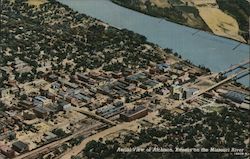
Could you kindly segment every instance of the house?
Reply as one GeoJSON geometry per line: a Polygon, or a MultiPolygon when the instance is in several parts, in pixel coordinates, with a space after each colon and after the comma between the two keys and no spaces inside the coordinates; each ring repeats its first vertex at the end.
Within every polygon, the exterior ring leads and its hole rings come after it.
{"type": "Polygon", "coordinates": [[[159,76],[157,78],[158,81],[165,83],[170,79],[170,77],[163,75],[159,76]]]}
{"type": "Polygon", "coordinates": [[[98,94],[99,93],[110,96],[114,96],[114,93],[110,85],[105,85],[103,86],[99,88],[98,88],[97,92],[98,90],[98,94]]]}
{"type": "Polygon", "coordinates": [[[77,95],[76,93],[73,97],[80,101],[83,101],[87,103],[91,101],[91,98],[83,94],[79,93],[77,95]]]}
{"type": "Polygon", "coordinates": [[[150,68],[149,71],[150,74],[155,74],[156,73],[156,69],[154,68],[150,68]]]}
{"type": "Polygon", "coordinates": [[[132,74],[133,72],[133,70],[129,68],[125,68],[122,73],[123,73],[123,76],[128,76],[132,74]]]}
{"type": "Polygon", "coordinates": [[[10,89],[6,88],[0,88],[0,98],[5,98],[9,96],[10,94],[10,89]]]}
{"type": "Polygon", "coordinates": [[[169,72],[178,76],[181,76],[185,74],[185,72],[181,70],[177,69],[172,69],[168,70],[171,71],[169,72]]]}
{"type": "Polygon", "coordinates": [[[16,141],[18,142],[14,142],[12,145],[12,149],[13,149],[19,153],[21,153],[25,152],[29,150],[29,148],[28,144],[25,143],[21,141],[16,141]]]}
{"type": "Polygon", "coordinates": [[[157,64],[156,67],[158,71],[163,72],[167,72],[169,69],[169,65],[165,63],[160,63],[162,64],[157,64]]]}
{"type": "Polygon", "coordinates": [[[250,95],[246,95],[248,96],[245,96],[245,101],[244,102],[250,105],[250,95]]]}
{"type": "Polygon", "coordinates": [[[55,102],[56,100],[56,94],[48,92],[46,96],[47,98],[52,100],[52,102],[55,102]]]}
{"type": "Polygon", "coordinates": [[[102,73],[100,72],[91,71],[93,72],[89,72],[88,75],[88,76],[92,78],[92,79],[99,80],[101,79],[102,73]]]}
{"type": "Polygon", "coordinates": [[[0,123],[0,134],[4,132],[6,129],[6,125],[4,123],[0,123]]]}
{"type": "Polygon", "coordinates": [[[114,106],[117,107],[123,106],[125,104],[121,101],[116,101],[118,102],[114,102],[114,106]]]}
{"type": "Polygon", "coordinates": [[[98,84],[98,86],[102,86],[107,84],[108,82],[104,80],[103,81],[99,81],[98,84]]]}
{"type": "Polygon", "coordinates": [[[169,92],[168,88],[164,88],[162,89],[158,92],[162,95],[167,95],[170,91],[169,92]]]}
{"type": "Polygon", "coordinates": [[[61,88],[61,84],[57,82],[53,82],[52,84],[51,82],[51,88],[55,90],[59,90],[61,88]]]}
{"type": "Polygon", "coordinates": [[[78,88],[78,85],[74,83],[73,83],[61,78],[58,79],[58,80],[62,85],[67,86],[71,88],[76,89],[78,88]]]}
{"type": "Polygon", "coordinates": [[[51,82],[53,82],[57,81],[59,77],[57,75],[53,74],[52,74],[48,76],[47,80],[51,82]]]}
{"type": "Polygon", "coordinates": [[[18,58],[15,58],[15,63],[14,67],[15,71],[19,73],[24,73],[29,72],[33,69],[32,68],[31,66],[28,66],[28,64],[18,58]]]}
{"type": "Polygon", "coordinates": [[[112,77],[117,78],[115,79],[121,78],[123,74],[121,73],[123,72],[112,72],[112,77]]]}
{"type": "Polygon", "coordinates": [[[80,81],[87,82],[90,80],[90,77],[87,76],[83,74],[77,74],[77,76],[80,81]]]}
{"type": "Polygon", "coordinates": [[[145,107],[141,105],[139,106],[132,108],[134,109],[129,110],[124,113],[120,114],[120,119],[125,120],[123,121],[129,122],[143,117],[147,115],[148,113],[148,109],[145,107]]]}
{"type": "Polygon", "coordinates": [[[64,99],[66,99],[68,97],[68,93],[63,91],[61,91],[58,93],[58,97],[59,96],[64,99]]]}
{"type": "Polygon", "coordinates": [[[0,67],[0,69],[2,73],[3,76],[9,74],[11,74],[13,69],[13,68],[6,66],[2,67],[0,67]]]}
{"type": "Polygon", "coordinates": [[[136,88],[137,88],[135,84],[132,84],[128,85],[125,89],[126,91],[131,92],[136,92],[136,88]]]}

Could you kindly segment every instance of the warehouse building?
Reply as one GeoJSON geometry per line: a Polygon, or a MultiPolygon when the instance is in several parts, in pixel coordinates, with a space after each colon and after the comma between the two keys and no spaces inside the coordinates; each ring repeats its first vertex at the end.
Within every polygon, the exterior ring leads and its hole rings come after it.
{"type": "Polygon", "coordinates": [[[185,99],[187,99],[191,97],[197,93],[198,93],[199,90],[195,88],[188,88],[184,90],[184,94],[183,94],[185,99]]]}
{"type": "Polygon", "coordinates": [[[240,104],[244,102],[246,95],[242,93],[234,91],[229,91],[229,92],[224,94],[223,96],[226,98],[231,100],[232,101],[240,104]]]}
{"type": "Polygon", "coordinates": [[[33,105],[36,106],[47,106],[53,103],[52,102],[50,99],[49,99],[43,96],[35,96],[37,97],[33,98],[33,105]]]}
{"type": "Polygon", "coordinates": [[[141,118],[147,115],[148,113],[148,109],[144,106],[140,105],[140,106],[135,107],[132,109],[127,111],[127,112],[120,114],[120,119],[121,119],[128,122],[141,118]]]}
{"type": "Polygon", "coordinates": [[[19,153],[22,153],[28,151],[29,147],[28,144],[25,143],[21,141],[18,141],[12,144],[12,148],[19,153]]]}

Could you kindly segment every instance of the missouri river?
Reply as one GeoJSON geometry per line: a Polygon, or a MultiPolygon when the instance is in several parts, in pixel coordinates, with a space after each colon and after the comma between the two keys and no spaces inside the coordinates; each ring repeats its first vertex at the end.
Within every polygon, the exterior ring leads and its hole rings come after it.
{"type": "MultiPolygon", "coordinates": [[[[203,65],[211,69],[212,71],[217,72],[224,70],[232,65],[240,62],[249,58],[249,45],[245,44],[241,44],[238,48],[234,49],[240,42],[216,36],[212,34],[202,31],[170,22],[162,19],[149,16],[120,6],[115,4],[108,0],[57,0],[60,2],[79,12],[101,20],[107,23],[112,26],[119,28],[125,28],[127,29],[143,35],[147,37],[148,41],[157,44],[163,48],[171,48],[175,52],[179,54],[185,59],[189,59],[193,63],[197,65],[203,65]]],[[[249,76],[239,81],[248,85],[249,76]]]]}

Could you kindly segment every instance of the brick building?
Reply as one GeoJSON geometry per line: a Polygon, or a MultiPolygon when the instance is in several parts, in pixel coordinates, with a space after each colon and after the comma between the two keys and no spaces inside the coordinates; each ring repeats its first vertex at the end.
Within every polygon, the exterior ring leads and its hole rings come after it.
{"type": "Polygon", "coordinates": [[[141,105],[139,106],[138,106],[132,109],[127,111],[127,112],[120,114],[120,119],[121,119],[128,122],[131,121],[141,118],[147,115],[148,113],[148,109],[145,107],[141,105]]]}

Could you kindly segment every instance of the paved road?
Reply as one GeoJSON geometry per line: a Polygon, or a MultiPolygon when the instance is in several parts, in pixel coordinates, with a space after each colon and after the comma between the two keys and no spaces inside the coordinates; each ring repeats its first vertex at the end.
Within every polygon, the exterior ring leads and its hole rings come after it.
{"type": "Polygon", "coordinates": [[[106,136],[113,133],[118,132],[121,130],[125,129],[126,130],[130,130],[134,131],[138,129],[138,123],[135,122],[137,121],[130,121],[132,122],[128,122],[122,123],[113,127],[107,129],[89,137],[82,141],[83,142],[79,145],[74,147],[69,151],[63,155],[62,154],[61,159],[71,159],[71,156],[75,156],[79,154],[85,147],[88,142],[93,140],[97,140],[106,136]]]}

